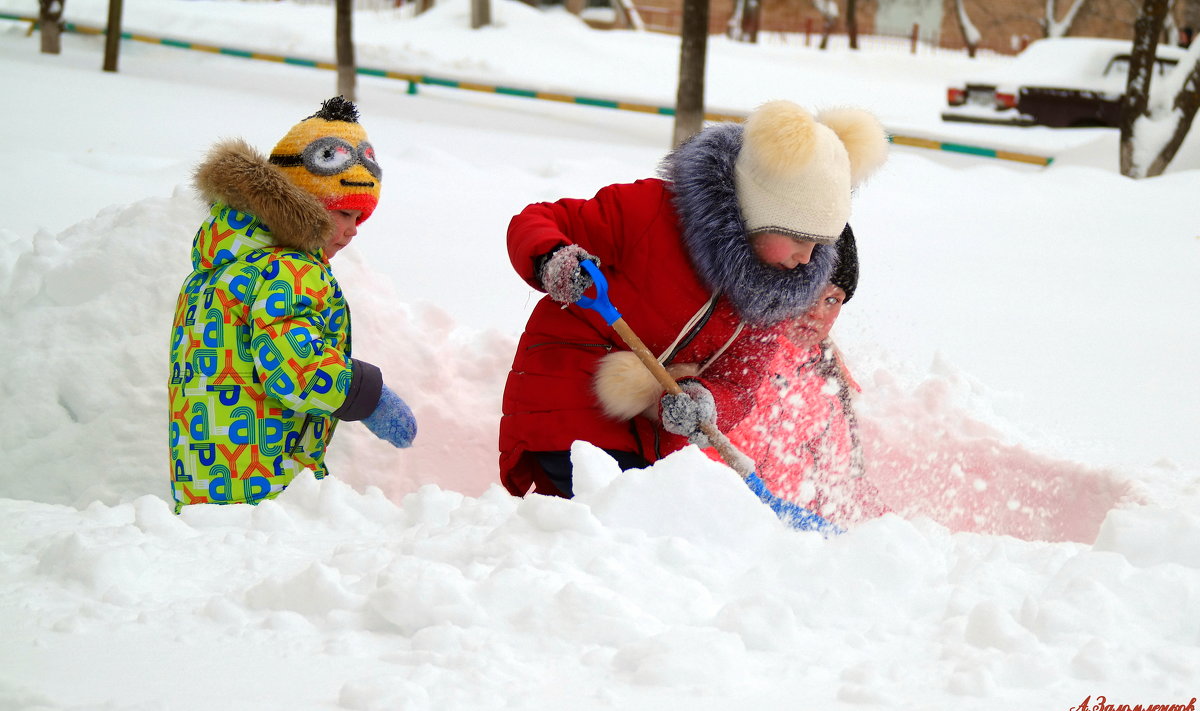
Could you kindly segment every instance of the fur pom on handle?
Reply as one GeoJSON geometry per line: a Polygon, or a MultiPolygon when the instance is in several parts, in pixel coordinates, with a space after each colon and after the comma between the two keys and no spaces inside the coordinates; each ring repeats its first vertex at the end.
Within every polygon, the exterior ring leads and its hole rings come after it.
{"type": "MultiPolygon", "coordinates": [[[[665,391],[635,353],[628,351],[616,351],[602,358],[593,381],[595,393],[606,415],[619,420],[627,420],[639,415],[652,419],[657,419],[658,402],[665,391]]],[[[678,379],[697,376],[699,369],[698,364],[692,363],[671,364],[667,369],[673,378],[678,379]]]]}

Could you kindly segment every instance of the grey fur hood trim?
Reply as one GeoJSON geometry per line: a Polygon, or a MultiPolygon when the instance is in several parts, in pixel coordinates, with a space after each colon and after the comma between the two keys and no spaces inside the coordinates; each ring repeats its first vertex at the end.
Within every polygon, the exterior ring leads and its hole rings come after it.
{"type": "Polygon", "coordinates": [[[734,165],[742,144],[742,124],[721,123],[701,131],[664,158],[658,173],[672,185],[674,207],[679,216],[685,244],[700,277],[709,288],[720,291],[729,298],[739,315],[749,323],[762,326],[800,315],[812,305],[828,281],[837,261],[837,246],[816,244],[809,264],[787,271],[778,270],[761,263],[748,242],[735,188],[734,165]]]}
{"type": "Polygon", "coordinates": [[[323,248],[334,227],[331,216],[317,198],[294,184],[262,155],[242,139],[227,139],[216,143],[194,172],[194,185],[202,199],[209,203],[222,202],[236,210],[254,215],[268,227],[275,243],[279,246],[311,253],[323,248]]]}

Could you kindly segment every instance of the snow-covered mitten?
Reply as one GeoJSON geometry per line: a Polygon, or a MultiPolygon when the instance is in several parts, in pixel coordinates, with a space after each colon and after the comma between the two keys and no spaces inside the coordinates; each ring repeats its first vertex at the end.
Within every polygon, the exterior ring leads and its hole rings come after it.
{"type": "Polygon", "coordinates": [[[661,421],[665,429],[670,432],[688,437],[690,442],[702,448],[706,448],[712,445],[700,429],[702,423],[715,424],[717,414],[715,401],[710,391],[700,382],[693,380],[683,380],[679,384],[684,393],[663,395],[661,399],[661,421]]]}
{"type": "Polygon", "coordinates": [[[410,447],[417,433],[416,420],[409,406],[384,384],[380,397],[379,403],[373,413],[361,421],[375,435],[399,448],[410,447]]]}
{"type": "Polygon", "coordinates": [[[583,261],[590,260],[599,265],[599,259],[589,253],[578,245],[571,244],[560,247],[544,257],[538,272],[538,277],[545,291],[554,300],[563,304],[571,304],[578,300],[592,283],[592,277],[580,267],[583,261]]]}

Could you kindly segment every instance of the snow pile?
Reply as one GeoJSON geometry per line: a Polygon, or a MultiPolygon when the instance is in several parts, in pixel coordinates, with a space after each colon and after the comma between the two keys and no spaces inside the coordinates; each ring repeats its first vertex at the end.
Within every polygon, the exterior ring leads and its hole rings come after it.
{"type": "Polygon", "coordinates": [[[166,439],[149,426],[150,414],[164,405],[162,379],[171,312],[163,310],[167,292],[177,289],[179,265],[188,263],[188,245],[181,239],[162,239],[163,231],[181,222],[199,222],[203,214],[195,201],[181,197],[173,200],[149,199],[126,208],[113,208],[56,236],[40,231],[29,242],[10,231],[0,231],[0,313],[6,326],[3,390],[6,406],[0,412],[0,446],[7,460],[0,479],[5,496],[83,505],[94,500],[116,501],[120,494],[145,487],[145,463],[161,457],[166,439]]]}
{"type": "Polygon", "coordinates": [[[1110,698],[1185,700],[1200,628],[1177,617],[1200,595],[1200,492],[1177,481],[1167,488],[1174,505],[1109,473],[1054,459],[1006,441],[963,378],[945,366],[911,391],[885,370],[875,373],[863,417],[873,474],[892,505],[912,521],[889,515],[831,541],[785,529],[731,471],[690,448],[646,470],[618,475],[614,461],[588,444],[576,445],[577,499],[513,498],[491,483],[499,392],[514,341],[493,333],[464,335],[447,314],[398,306],[387,282],[350,249],[335,266],[355,309],[356,324],[396,389],[410,394],[423,429],[416,448],[398,453],[352,425],[338,430],[331,479],[300,478],[280,499],[255,507],[191,507],[175,518],[168,505],[163,428],[165,337],[191,227],[202,217],[201,207],[184,191],[111,209],[56,236],[40,233],[28,244],[5,231],[2,314],[15,349],[6,357],[3,491],[0,581],[21,603],[0,608],[0,624],[20,657],[0,680],[0,708],[178,707],[391,709],[569,705],[573,708],[658,708],[668,700],[699,708],[749,702],[760,708],[785,708],[799,696],[825,708],[981,698],[1078,700],[1102,683],[1110,698]],[[177,694],[196,665],[225,680],[177,694]],[[121,654],[75,664],[98,639],[121,654]],[[951,530],[1006,534],[1065,543],[1041,543],[951,530]]]}
{"type": "Polygon", "coordinates": [[[3,549],[0,582],[24,603],[0,610],[9,648],[21,653],[9,663],[0,702],[6,708],[153,708],[156,700],[176,708],[498,708],[660,708],[666,703],[694,708],[786,708],[799,698],[816,707],[919,706],[935,698],[976,707],[987,698],[1069,707],[1101,689],[1111,700],[1185,702],[1195,693],[1189,672],[1200,664],[1200,622],[1178,615],[1200,596],[1200,514],[1151,508],[1111,514],[1094,548],[963,534],[889,515],[831,541],[786,530],[727,470],[690,448],[641,473],[617,477],[610,458],[586,444],[573,451],[587,491],[574,501],[542,497],[514,499],[495,486],[476,499],[429,486],[394,504],[375,490],[360,495],[336,479],[299,478],[285,497],[254,507],[193,507],[177,518],[162,499],[148,495],[113,507],[95,503],[82,511],[0,500],[3,549]],[[81,671],[71,659],[85,639],[102,639],[112,654],[95,655],[81,671]],[[189,670],[199,669],[222,682],[189,684],[189,670]],[[46,679],[70,679],[48,697],[46,679]]]}
{"type": "MultiPolygon", "coordinates": [[[[0,312],[14,335],[4,388],[8,406],[0,417],[0,445],[10,463],[0,475],[0,490],[10,497],[81,506],[97,500],[111,505],[149,494],[168,496],[164,416],[166,339],[180,281],[188,268],[189,235],[203,219],[202,206],[181,187],[171,199],[149,198],[125,208],[112,208],[55,236],[39,232],[28,249],[12,232],[0,257],[0,312]]],[[[1032,539],[1091,541],[1106,512],[1126,497],[1128,487],[1117,474],[1049,458],[1010,443],[1010,437],[986,423],[988,415],[970,415],[972,404],[953,394],[964,387],[954,372],[928,375],[910,392],[887,369],[879,369],[862,403],[867,462],[889,505],[905,515],[928,515],[958,530],[1006,533],[1032,539]],[[1075,507],[1070,515],[1061,514],[1068,501],[1075,507]]],[[[373,485],[395,500],[427,483],[476,496],[494,482],[500,396],[516,339],[493,332],[463,334],[449,314],[429,306],[414,309],[398,303],[390,286],[352,247],[334,261],[354,313],[356,354],[379,364],[389,385],[412,403],[421,432],[414,448],[398,452],[356,425],[340,428],[329,457],[334,475],[361,489],[373,485]]]]}
{"type": "MultiPolygon", "coordinates": [[[[28,243],[9,230],[0,233],[0,314],[6,326],[3,391],[7,406],[0,413],[0,449],[6,453],[6,465],[0,475],[0,491],[10,497],[83,506],[97,500],[112,504],[147,494],[167,496],[165,398],[167,338],[179,288],[190,267],[190,236],[204,219],[203,205],[180,187],[171,199],[148,198],[125,208],[112,208],[57,235],[40,232],[28,243]]],[[[464,341],[448,315],[433,308],[411,309],[397,303],[391,286],[353,251],[339,258],[335,269],[354,310],[356,351],[383,368],[388,384],[413,402],[422,435],[416,447],[403,453],[377,440],[358,424],[341,429],[330,460],[335,473],[361,486],[375,485],[398,497],[429,481],[470,494],[480,494],[493,478],[500,391],[516,340],[489,331],[464,341]]]]}
{"type": "Polygon", "coordinates": [[[930,377],[910,393],[902,389],[891,374],[877,372],[861,418],[864,455],[881,498],[906,517],[929,516],[954,530],[1007,535],[1033,540],[1092,542],[1111,508],[1147,503],[1148,491],[1113,468],[1098,469],[1070,461],[1054,459],[1015,442],[981,416],[972,414],[970,389],[960,374],[944,371],[942,377],[930,377]]]}

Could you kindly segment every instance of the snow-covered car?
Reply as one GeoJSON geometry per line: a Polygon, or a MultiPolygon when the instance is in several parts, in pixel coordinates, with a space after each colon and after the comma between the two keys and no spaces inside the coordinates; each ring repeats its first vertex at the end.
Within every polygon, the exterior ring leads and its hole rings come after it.
{"type": "MultiPolygon", "coordinates": [[[[943,120],[1007,124],[1022,126],[1041,125],[1056,127],[1119,126],[1122,99],[1126,89],[1132,42],[1128,40],[1071,37],[1035,40],[1012,61],[972,80],[947,87],[947,108],[942,114],[943,120]]],[[[1180,60],[1186,51],[1169,45],[1158,45],[1154,75],[1166,75],[1180,60]]]]}

